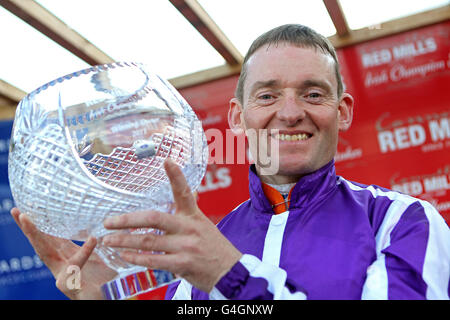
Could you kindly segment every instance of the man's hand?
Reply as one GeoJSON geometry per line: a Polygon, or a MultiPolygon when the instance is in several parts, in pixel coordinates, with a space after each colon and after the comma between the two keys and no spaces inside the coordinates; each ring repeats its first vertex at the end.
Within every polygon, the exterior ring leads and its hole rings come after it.
{"type": "Polygon", "coordinates": [[[169,271],[182,277],[197,288],[206,292],[210,292],[223,275],[241,258],[242,254],[225,238],[211,221],[201,212],[180,168],[169,159],[164,165],[172,187],[176,208],[175,215],[156,211],[142,211],[109,218],[104,221],[104,226],[109,229],[152,228],[164,231],[163,235],[149,234],[112,234],[104,237],[103,243],[108,246],[124,248],[125,250],[121,252],[121,257],[128,262],[154,269],[161,269],[169,271]],[[141,250],[146,252],[137,252],[141,250]]]}
{"type": "Polygon", "coordinates": [[[56,280],[56,287],[71,299],[102,299],[103,297],[100,288],[102,284],[114,278],[116,273],[105,265],[103,261],[93,252],[97,242],[95,238],[89,238],[81,247],[69,240],[51,236],[39,231],[36,227],[26,215],[21,213],[17,208],[12,208],[11,213],[15,221],[25,235],[44,264],[49,268],[56,280]],[[74,283],[70,280],[75,277],[79,277],[74,283]]]}

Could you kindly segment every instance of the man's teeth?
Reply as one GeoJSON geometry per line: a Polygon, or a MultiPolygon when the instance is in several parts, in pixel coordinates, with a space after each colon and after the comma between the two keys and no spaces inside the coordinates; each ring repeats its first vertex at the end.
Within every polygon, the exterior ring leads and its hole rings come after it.
{"type": "Polygon", "coordinates": [[[286,134],[277,134],[274,136],[276,140],[277,139],[283,141],[290,141],[305,140],[309,138],[309,135],[305,133],[301,133],[299,134],[292,135],[286,134]]]}

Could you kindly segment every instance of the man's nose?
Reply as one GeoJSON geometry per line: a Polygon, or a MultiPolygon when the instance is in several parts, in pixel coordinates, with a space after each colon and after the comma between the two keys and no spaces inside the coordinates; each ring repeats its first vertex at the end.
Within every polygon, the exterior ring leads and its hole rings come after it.
{"type": "Polygon", "coordinates": [[[299,99],[294,96],[287,96],[283,101],[277,113],[278,118],[283,121],[290,126],[294,125],[298,122],[305,118],[306,115],[304,107],[299,99]]]}

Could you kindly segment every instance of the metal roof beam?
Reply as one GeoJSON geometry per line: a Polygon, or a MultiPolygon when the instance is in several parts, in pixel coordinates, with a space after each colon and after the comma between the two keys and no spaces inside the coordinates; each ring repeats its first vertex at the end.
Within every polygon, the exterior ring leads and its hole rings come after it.
{"type": "Polygon", "coordinates": [[[169,0],[172,4],[197,30],[216,50],[225,60],[229,65],[238,65],[242,63],[243,59],[242,55],[235,47],[231,41],[227,38],[223,32],[212,19],[199,3],[195,0],[169,0]]]}
{"type": "Polygon", "coordinates": [[[238,75],[241,70],[241,64],[234,65],[224,64],[226,65],[219,66],[189,74],[170,79],[168,80],[172,85],[178,89],[180,89],[198,84],[216,80],[222,78],[234,75],[238,75]]]}
{"type": "Polygon", "coordinates": [[[7,99],[17,103],[24,97],[25,97],[26,93],[5,81],[1,79],[0,80],[0,96],[7,99]]]}
{"type": "Polygon", "coordinates": [[[349,28],[343,11],[338,0],[323,0],[325,6],[334,25],[336,30],[339,37],[343,37],[349,34],[350,30],[349,28]]]}
{"type": "Polygon", "coordinates": [[[0,79],[0,119],[10,119],[14,118],[16,108],[18,103],[26,94],[25,92],[19,89],[3,80],[0,79]]]}

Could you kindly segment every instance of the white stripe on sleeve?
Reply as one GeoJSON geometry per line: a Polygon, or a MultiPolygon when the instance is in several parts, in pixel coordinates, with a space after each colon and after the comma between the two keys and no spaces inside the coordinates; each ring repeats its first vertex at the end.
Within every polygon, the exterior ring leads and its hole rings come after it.
{"type": "Polygon", "coordinates": [[[182,278],[173,297],[172,296],[172,300],[191,300],[192,286],[190,283],[183,279],[182,278]]]}
{"type": "Polygon", "coordinates": [[[422,277],[427,285],[426,299],[449,299],[448,290],[450,271],[450,230],[441,216],[431,204],[425,201],[393,191],[385,191],[377,189],[372,186],[365,188],[358,186],[342,178],[340,179],[345,182],[352,190],[360,191],[365,190],[370,191],[373,197],[384,196],[393,201],[390,206],[378,231],[376,237],[376,246],[377,260],[368,268],[366,282],[363,288],[362,299],[388,299],[388,284],[387,269],[385,263],[385,258],[381,251],[389,246],[391,233],[400,219],[402,215],[410,205],[416,202],[420,203],[424,209],[425,214],[429,224],[429,232],[423,268],[422,277]]]}
{"type": "Polygon", "coordinates": [[[268,283],[267,290],[273,294],[273,300],[305,300],[306,296],[303,292],[299,292],[291,293],[285,286],[287,275],[286,271],[276,266],[263,262],[256,257],[252,255],[245,254],[241,257],[240,261],[249,272],[252,277],[260,278],[264,278],[268,283]]]}

